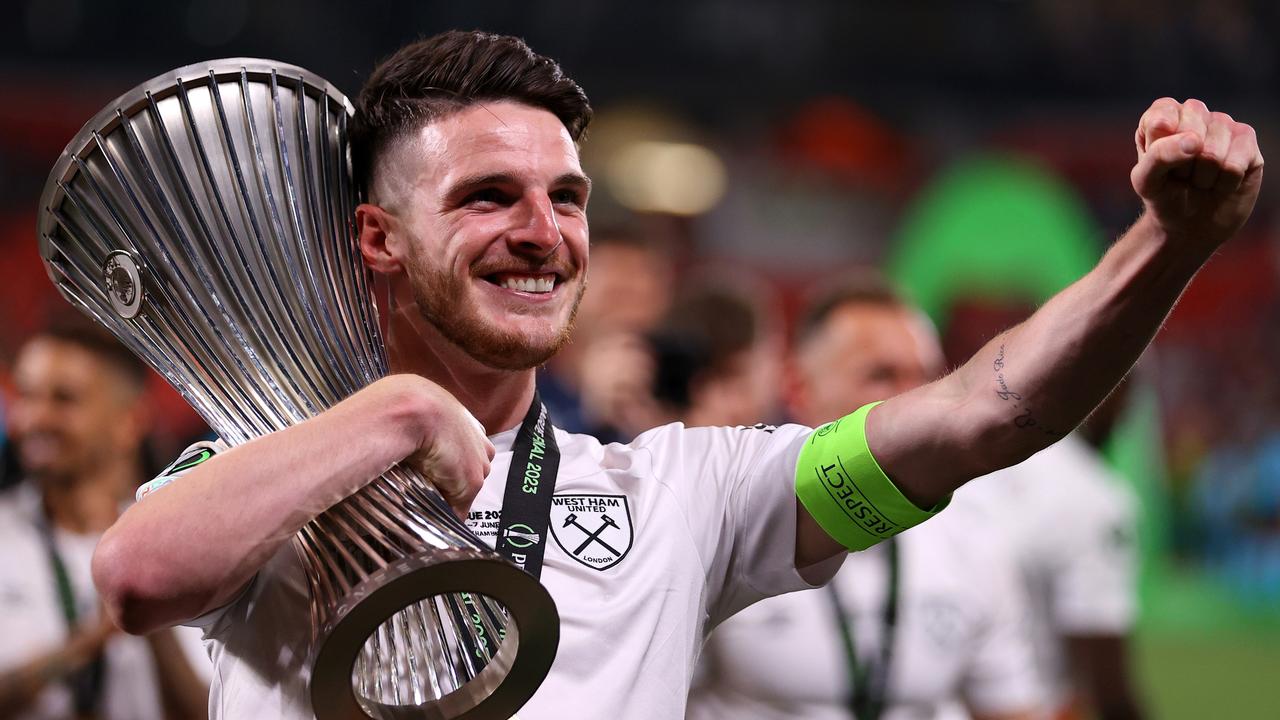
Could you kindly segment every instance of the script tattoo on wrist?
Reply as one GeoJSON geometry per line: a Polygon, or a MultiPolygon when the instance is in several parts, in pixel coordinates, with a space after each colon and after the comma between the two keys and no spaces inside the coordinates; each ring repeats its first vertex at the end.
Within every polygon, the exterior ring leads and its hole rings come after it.
{"type": "Polygon", "coordinates": [[[1046,435],[1057,437],[1062,437],[1062,433],[1040,423],[1034,415],[1032,407],[1026,403],[1022,395],[1009,387],[1004,372],[1006,361],[1005,347],[1002,343],[992,364],[996,383],[995,395],[1001,400],[1011,404],[1015,410],[1019,411],[1013,420],[1013,424],[1020,429],[1038,428],[1046,435]]]}

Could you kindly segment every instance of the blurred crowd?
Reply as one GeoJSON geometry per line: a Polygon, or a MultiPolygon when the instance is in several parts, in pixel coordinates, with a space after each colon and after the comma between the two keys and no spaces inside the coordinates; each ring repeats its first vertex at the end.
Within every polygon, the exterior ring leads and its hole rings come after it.
{"type": "MultiPolygon", "coordinates": [[[[559,427],[622,442],[668,421],[692,425],[817,424],[834,418],[833,411],[908,390],[954,365],[1092,265],[1112,228],[1124,226],[1124,158],[1101,163],[1121,173],[1099,185],[1079,180],[1102,170],[1077,158],[1039,152],[1036,138],[1052,129],[1027,127],[985,152],[912,175],[912,144],[848,101],[829,99],[803,108],[768,149],[720,149],[730,170],[723,197],[699,214],[630,208],[605,171],[592,241],[589,283],[570,345],[539,373],[541,393],[559,427]],[[815,351],[813,338],[839,309],[882,302],[905,313],[815,351]],[[927,355],[912,368],[893,363],[914,353],[927,355]]],[[[1080,433],[1081,476],[1113,477],[1094,508],[1123,507],[1095,522],[1102,549],[1061,552],[1011,540],[1005,550],[966,550],[947,572],[1009,591],[970,601],[954,590],[907,587],[902,629],[908,666],[942,655],[927,643],[948,642],[953,665],[896,674],[882,698],[854,698],[899,709],[946,706],[974,717],[1023,717],[1022,712],[1053,707],[1063,718],[1090,706],[1113,718],[1141,717],[1141,697],[1127,676],[1127,639],[1136,619],[1137,535],[1148,563],[1190,563],[1219,578],[1245,606],[1272,607],[1280,594],[1280,399],[1272,370],[1280,359],[1274,214],[1260,206],[1258,219],[1203,272],[1132,379],[1080,433]],[[929,629],[939,611],[978,623],[929,629]],[[916,688],[901,677],[952,678],[916,688]],[[1068,556],[1094,564],[1069,571],[1068,556]]],[[[1,374],[6,532],[34,529],[4,548],[12,574],[1,598],[11,614],[34,597],[16,578],[71,576],[67,603],[45,596],[43,627],[12,659],[0,685],[9,701],[70,706],[110,693],[102,661],[122,638],[100,621],[87,574],[87,550],[141,482],[207,429],[157,378],[123,361],[98,330],[73,322],[45,289],[3,308],[29,330],[11,335],[1,374]],[[47,548],[77,548],[65,552],[80,567],[59,574],[47,548]],[[66,497],[71,520],[60,527],[58,497],[66,497]]],[[[751,718],[753,703],[843,706],[843,681],[812,689],[812,697],[745,698],[735,695],[752,671],[723,658],[780,651],[754,643],[779,631],[789,612],[811,617],[813,611],[764,605],[714,636],[690,713],[751,718]]],[[[177,648],[167,635],[132,648],[133,658],[106,663],[118,677],[129,666],[153,698],[144,716],[161,716],[200,688],[198,647],[176,678],[157,673],[163,653],[177,648]]],[[[956,550],[967,510],[904,545],[905,557],[956,550]]],[[[834,599],[856,625],[883,611],[885,598],[834,599]]],[[[5,267],[24,290],[39,267],[5,267]]],[[[875,553],[866,554],[862,579],[879,572],[875,553]]],[[[601,153],[613,143],[606,111],[601,153]]],[[[608,165],[587,146],[587,165],[608,165]]],[[[872,622],[873,648],[886,639],[872,622]]],[[[7,240],[30,249],[31,236],[7,240]]]]}
{"type": "MultiPolygon", "coordinates": [[[[660,208],[637,210],[604,169],[592,241],[590,279],[570,345],[539,373],[540,391],[558,426],[622,443],[659,424],[678,421],[691,425],[817,424],[836,417],[820,409],[891,396],[938,375],[1088,269],[1135,204],[1123,201],[1126,158],[1096,163],[1047,151],[1039,139],[1053,128],[1027,126],[983,151],[925,171],[912,163],[920,149],[848,100],[828,99],[803,107],[770,146],[734,152],[731,143],[713,143],[730,171],[722,196],[698,214],[660,208]],[[862,330],[817,353],[811,340],[838,307],[881,302],[910,312],[912,332],[937,346],[930,358],[905,369],[875,356],[912,358],[912,340],[892,344],[897,320],[862,330]],[[1106,169],[1120,174],[1091,184],[1106,169]]],[[[1012,593],[1002,609],[951,607],[962,594],[944,593],[956,618],[983,613],[1021,626],[986,644],[976,628],[952,627],[955,665],[931,675],[954,680],[931,688],[891,686],[880,702],[932,707],[939,699],[962,700],[973,717],[1015,717],[1028,708],[1054,707],[1068,717],[1082,706],[1108,709],[1104,717],[1139,717],[1141,701],[1126,674],[1126,639],[1134,624],[1137,535],[1147,563],[1190,563],[1220,578],[1245,605],[1272,607],[1280,592],[1280,401],[1271,370],[1280,360],[1274,214],[1260,206],[1258,219],[1203,272],[1129,382],[1081,433],[1079,454],[1111,457],[1111,466],[1081,470],[1123,490],[1119,514],[1098,519],[1097,537],[1114,539],[1114,547],[1074,554],[1095,564],[1074,574],[1042,547],[1000,561],[981,548],[967,555],[977,576],[952,567],[963,581],[1008,567],[1008,577],[981,580],[991,587],[1012,587],[1008,578],[1041,577],[1012,593]],[[1036,677],[1019,679],[1015,667],[1040,669],[1036,677]],[[1109,582],[1118,601],[1099,601],[1109,582]]],[[[29,329],[5,352],[3,411],[4,496],[15,514],[45,505],[53,522],[49,478],[81,477],[99,491],[69,496],[102,500],[93,521],[57,530],[93,539],[142,481],[208,429],[155,377],[132,368],[123,384],[98,371],[95,393],[126,385],[124,405],[98,408],[67,378],[41,379],[58,364],[45,358],[89,348],[85,362],[119,363],[118,348],[95,360],[103,339],[89,326],[67,332],[68,313],[43,289],[3,308],[29,329]],[[47,473],[41,464],[58,461],[80,468],[47,473]],[[102,458],[118,456],[128,461],[109,468],[102,458]]],[[[82,552],[78,572],[82,609],[49,626],[66,644],[31,644],[18,671],[0,687],[30,700],[61,682],[50,703],[79,703],[78,677],[91,676],[115,632],[98,625],[82,552]]],[[[692,712],[748,717],[712,641],[692,712]]],[[[609,152],[636,138],[615,135],[605,111],[597,154],[587,145],[586,165],[607,168],[609,152]]],[[[882,611],[883,600],[844,603],[858,623],[882,611]]],[[[145,674],[161,708],[178,698],[160,677],[145,674]]],[[[957,519],[912,542],[955,548],[946,527],[957,519]]],[[[721,632],[727,647],[772,631],[745,632],[732,625],[721,632]]],[[[916,615],[939,609],[905,611],[903,634],[929,633],[916,615]]],[[[6,266],[24,292],[39,266],[6,266]]],[[[840,683],[816,690],[818,704],[840,701],[840,683]]],[[[46,553],[29,541],[27,564],[44,568],[46,553]]],[[[3,600],[15,605],[28,597],[10,585],[3,600]]],[[[767,610],[763,623],[776,625],[787,609],[767,610]]],[[[931,597],[927,588],[911,590],[910,601],[931,597]]],[[[9,239],[29,250],[32,237],[9,239]]],[[[185,672],[177,686],[199,681],[185,672]]]]}
{"type": "MultiPolygon", "coordinates": [[[[820,94],[733,122],[704,108],[690,114],[606,90],[582,160],[595,181],[589,283],[570,344],[539,373],[539,391],[558,427],[624,443],[655,425],[817,424],[834,418],[821,401],[884,398],[937,376],[1087,270],[1139,209],[1128,182],[1133,124],[1141,107],[1078,104],[1031,110],[1005,97],[992,103],[1003,121],[974,129],[991,115],[954,120],[936,102],[909,122],[841,95],[820,94]],[[865,334],[836,308],[892,308],[865,334]],[[873,363],[875,340],[899,339],[883,352],[917,364],[873,363]]],[[[146,703],[114,717],[197,717],[206,657],[181,634],[127,640],[102,621],[87,573],[91,545],[144,481],[209,430],[163,381],[123,357],[100,333],[72,319],[45,279],[35,247],[35,197],[59,149],[108,96],[99,88],[91,103],[75,92],[20,95],[45,113],[0,113],[0,252],[0,537],[0,612],[30,631],[0,645],[0,719],[37,706],[53,717],[86,716],[114,692],[146,703]],[[111,690],[125,674],[141,685],[111,690]]],[[[1123,390],[1072,440],[1075,459],[1122,495],[1123,514],[1098,520],[1114,544],[1074,582],[1136,587],[1135,553],[1146,574],[1192,571],[1211,578],[1239,608],[1275,619],[1280,599],[1280,221],[1272,182],[1245,231],[1202,271],[1123,390]]],[[[1127,638],[1139,616],[1132,596],[1085,614],[1066,571],[1051,581],[1052,551],[1010,541],[1004,551],[974,548],[983,582],[1009,592],[904,610],[899,631],[921,643],[947,643],[953,664],[927,670],[946,685],[911,688],[891,679],[884,697],[844,698],[845,681],[809,688],[812,696],[755,698],[766,704],[854,704],[863,716],[878,702],[901,708],[957,701],[974,717],[1022,717],[1023,710],[1052,707],[1067,717],[1087,706],[1114,718],[1140,716],[1142,699],[1125,675],[1127,638]],[[1028,662],[1039,670],[1033,679],[1017,675],[1028,662]]],[[[1016,41],[989,37],[1002,25],[975,22],[968,43],[999,46],[985,57],[998,87],[1023,87],[1047,71],[1046,92],[1174,78],[1179,84],[1223,76],[1215,92],[1245,93],[1279,73],[1267,34],[1277,10],[1271,3],[1195,3],[1165,15],[1151,2],[1026,3],[1031,25],[1052,30],[1038,62],[1019,64],[1016,41]]],[[[765,608],[742,622],[759,626],[750,636],[782,635],[795,613],[853,619],[841,632],[873,640],[826,648],[838,665],[876,672],[887,596],[854,594],[822,599],[821,609],[765,608]]],[[[749,701],[727,673],[751,674],[723,658],[778,651],[741,643],[742,633],[727,626],[699,677],[706,718],[749,701]]],[[[913,542],[951,548],[963,531],[941,526],[902,546],[902,568],[913,568],[913,542]]],[[[1255,97],[1253,111],[1263,147],[1275,147],[1276,109],[1255,97]]],[[[779,73],[804,56],[842,53],[833,45],[789,41],[779,73]]],[[[876,588],[892,586],[886,550],[859,561],[876,588]]],[[[734,14],[738,38],[773,36],[774,26],[734,14]]],[[[688,77],[671,91],[692,106],[715,103],[688,77]]],[[[977,497],[955,522],[986,522],[977,497]]],[[[955,34],[948,25],[920,23],[920,37],[955,34]]],[[[37,40],[47,19],[34,10],[27,19],[37,40]]],[[[1144,586],[1143,611],[1159,602],[1158,589],[1144,586]]],[[[906,586],[912,598],[930,598],[935,589],[906,586]]],[[[931,652],[904,650],[907,663],[931,652]]]]}

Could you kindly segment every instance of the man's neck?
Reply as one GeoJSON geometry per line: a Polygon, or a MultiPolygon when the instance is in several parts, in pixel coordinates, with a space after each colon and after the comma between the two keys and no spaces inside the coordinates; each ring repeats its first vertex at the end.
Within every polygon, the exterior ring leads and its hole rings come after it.
{"type": "Polygon", "coordinates": [[[456,398],[484,427],[487,435],[493,435],[518,426],[526,415],[534,394],[536,377],[535,370],[531,369],[517,371],[497,371],[490,368],[460,368],[457,364],[444,367],[415,369],[411,370],[438,384],[456,398]]]}
{"type": "Polygon", "coordinates": [[[434,382],[454,396],[484,426],[486,434],[491,435],[513,428],[522,421],[532,401],[536,378],[536,369],[512,370],[498,370],[480,363],[456,345],[446,339],[434,328],[422,321],[405,321],[403,315],[389,328],[387,344],[392,372],[417,374],[434,382]]]}
{"type": "Polygon", "coordinates": [[[41,481],[44,513],[53,527],[79,534],[95,534],[105,532],[118,518],[120,500],[113,483],[86,479],[56,481],[48,480],[41,481]]]}

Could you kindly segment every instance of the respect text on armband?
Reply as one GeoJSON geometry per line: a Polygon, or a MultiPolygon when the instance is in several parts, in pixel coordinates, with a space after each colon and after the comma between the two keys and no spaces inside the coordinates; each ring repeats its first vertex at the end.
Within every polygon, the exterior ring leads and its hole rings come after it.
{"type": "Polygon", "coordinates": [[[887,518],[865,495],[858,487],[837,457],[835,463],[816,465],[814,470],[822,486],[843,511],[847,517],[870,533],[881,538],[887,538],[901,531],[901,527],[887,518]]]}

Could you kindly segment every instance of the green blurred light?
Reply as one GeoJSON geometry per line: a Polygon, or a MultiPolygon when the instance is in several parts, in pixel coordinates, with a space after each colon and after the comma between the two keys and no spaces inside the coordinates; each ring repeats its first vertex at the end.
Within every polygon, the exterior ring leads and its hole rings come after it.
{"type": "Polygon", "coordinates": [[[1099,257],[1100,232],[1084,204],[1069,185],[1037,164],[1017,156],[992,154],[971,157],[948,168],[924,190],[906,214],[888,264],[889,275],[943,328],[948,306],[958,296],[1041,302],[1088,271],[1099,257]]]}

